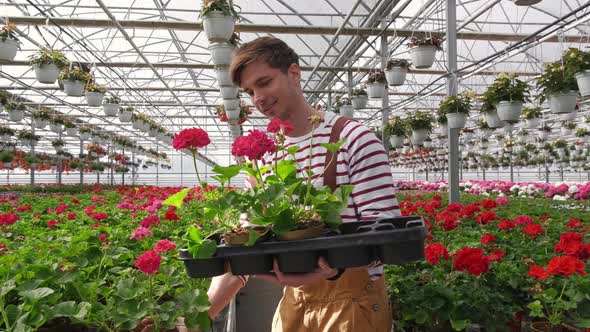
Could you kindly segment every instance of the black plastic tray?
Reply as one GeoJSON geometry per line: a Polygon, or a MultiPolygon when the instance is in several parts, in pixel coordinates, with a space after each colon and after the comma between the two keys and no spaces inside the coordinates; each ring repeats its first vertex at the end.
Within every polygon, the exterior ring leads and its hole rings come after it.
{"type": "Polygon", "coordinates": [[[273,259],[277,258],[280,271],[287,273],[302,273],[311,272],[316,269],[319,256],[325,257],[330,265],[335,268],[346,268],[364,266],[374,261],[380,261],[385,264],[400,265],[424,258],[424,241],[428,232],[421,217],[411,216],[373,221],[345,223],[340,226],[338,231],[329,231],[319,238],[291,241],[278,241],[272,240],[251,246],[234,246],[218,245],[217,250],[214,257],[209,259],[196,259],[185,249],[180,249],[180,260],[184,260],[188,277],[193,278],[205,278],[223,274],[223,264],[228,258],[233,274],[246,275],[270,273],[273,267],[273,259]]]}

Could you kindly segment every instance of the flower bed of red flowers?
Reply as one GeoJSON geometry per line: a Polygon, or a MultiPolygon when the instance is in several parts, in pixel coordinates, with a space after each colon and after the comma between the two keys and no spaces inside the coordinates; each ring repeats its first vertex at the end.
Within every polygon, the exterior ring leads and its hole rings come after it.
{"type": "Polygon", "coordinates": [[[471,324],[477,324],[487,331],[504,330],[520,330],[520,319],[545,320],[554,325],[566,324],[583,328],[590,328],[590,279],[587,274],[590,255],[590,212],[579,210],[560,211],[551,208],[551,201],[544,199],[511,198],[483,199],[470,195],[462,196],[463,203],[447,204],[440,195],[430,193],[401,197],[400,206],[404,215],[422,215],[430,231],[425,250],[425,261],[403,266],[388,266],[386,270],[397,324],[401,327],[423,331],[442,330],[463,330],[471,324]]]}

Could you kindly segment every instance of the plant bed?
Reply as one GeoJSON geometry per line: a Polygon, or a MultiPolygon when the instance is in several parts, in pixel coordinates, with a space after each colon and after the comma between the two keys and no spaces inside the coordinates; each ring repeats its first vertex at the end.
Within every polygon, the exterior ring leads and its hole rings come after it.
{"type": "Polygon", "coordinates": [[[223,270],[211,271],[203,271],[204,267],[194,262],[208,263],[212,259],[224,259],[229,258],[233,274],[245,274],[268,273],[272,267],[272,258],[277,256],[281,272],[298,273],[312,272],[317,266],[318,257],[326,256],[331,266],[335,268],[342,268],[363,266],[374,260],[380,260],[387,264],[399,265],[424,258],[424,242],[427,232],[421,217],[400,217],[372,222],[363,222],[343,224],[336,234],[328,232],[317,238],[289,241],[271,241],[259,243],[253,246],[236,246],[218,245],[214,257],[207,259],[194,259],[186,249],[180,249],[180,259],[184,261],[188,276],[192,278],[196,275],[201,275],[217,273],[222,274],[223,270]],[[349,258],[346,253],[361,252],[349,258]],[[194,270],[199,267],[199,271],[194,270]]]}

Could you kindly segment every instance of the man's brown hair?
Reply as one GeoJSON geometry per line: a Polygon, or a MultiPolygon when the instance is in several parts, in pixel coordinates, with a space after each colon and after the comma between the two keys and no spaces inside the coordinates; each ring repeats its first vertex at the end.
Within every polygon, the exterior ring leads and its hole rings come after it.
{"type": "Polygon", "coordinates": [[[230,76],[233,83],[239,86],[241,83],[241,76],[242,72],[247,65],[259,59],[267,63],[270,67],[281,70],[285,74],[293,63],[299,65],[299,58],[295,51],[291,48],[283,41],[277,38],[271,37],[260,37],[243,45],[235,51],[230,68],[230,76]]]}

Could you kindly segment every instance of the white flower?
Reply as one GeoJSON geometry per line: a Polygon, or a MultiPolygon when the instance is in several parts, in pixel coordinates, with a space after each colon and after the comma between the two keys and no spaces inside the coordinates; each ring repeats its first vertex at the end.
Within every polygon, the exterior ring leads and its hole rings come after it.
{"type": "Polygon", "coordinates": [[[484,192],[480,195],[485,196],[486,196],[486,197],[491,195],[487,192],[484,192]]]}
{"type": "Polygon", "coordinates": [[[505,197],[505,195],[502,191],[498,196],[499,197],[505,197]]]}
{"type": "Polygon", "coordinates": [[[553,200],[561,201],[565,201],[567,198],[566,196],[558,195],[554,195],[553,198],[553,200]]]}
{"type": "Polygon", "coordinates": [[[568,192],[573,195],[574,194],[578,192],[579,192],[579,188],[575,185],[573,185],[569,187],[568,192]]]}
{"type": "Polygon", "coordinates": [[[510,188],[511,193],[512,192],[515,192],[519,190],[520,188],[520,186],[516,184],[514,185],[510,188]]]}

